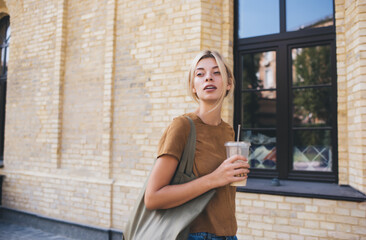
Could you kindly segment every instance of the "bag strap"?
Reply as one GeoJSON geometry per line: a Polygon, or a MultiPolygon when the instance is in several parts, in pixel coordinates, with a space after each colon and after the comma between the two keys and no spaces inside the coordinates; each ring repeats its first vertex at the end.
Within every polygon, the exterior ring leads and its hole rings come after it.
{"type": "Polygon", "coordinates": [[[196,131],[195,126],[192,119],[190,117],[186,116],[185,117],[189,120],[190,126],[190,131],[184,150],[178,166],[177,172],[186,173],[184,174],[192,175],[193,171],[193,166],[195,153],[196,141],[196,131]]]}

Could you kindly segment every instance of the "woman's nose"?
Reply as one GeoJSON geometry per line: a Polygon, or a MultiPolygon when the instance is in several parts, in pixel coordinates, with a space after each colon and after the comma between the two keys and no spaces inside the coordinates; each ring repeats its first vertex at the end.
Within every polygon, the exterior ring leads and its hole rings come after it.
{"type": "Polygon", "coordinates": [[[212,79],[212,75],[209,71],[206,75],[206,77],[205,81],[211,81],[212,79]]]}

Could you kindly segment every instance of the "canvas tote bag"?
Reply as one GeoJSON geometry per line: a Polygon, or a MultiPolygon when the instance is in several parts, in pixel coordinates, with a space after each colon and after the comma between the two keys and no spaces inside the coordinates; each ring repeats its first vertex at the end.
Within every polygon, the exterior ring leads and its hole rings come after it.
{"type": "MultiPolygon", "coordinates": [[[[190,224],[204,209],[215,193],[215,190],[211,190],[179,206],[168,209],[150,210],[146,209],[144,202],[144,195],[148,179],[144,185],[142,190],[138,198],[125,232],[124,233],[124,240],[187,240],[189,233],[189,228],[190,224]]],[[[196,141],[196,132],[193,120],[187,117],[190,123],[190,133],[181,158],[173,178],[170,184],[182,184],[193,180],[197,177],[193,173],[193,166],[196,141]]]]}

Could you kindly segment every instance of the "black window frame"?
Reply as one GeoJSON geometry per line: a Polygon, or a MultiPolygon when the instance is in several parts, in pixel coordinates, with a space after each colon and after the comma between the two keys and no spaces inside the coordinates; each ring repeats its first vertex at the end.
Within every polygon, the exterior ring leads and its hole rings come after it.
{"type": "Polygon", "coordinates": [[[3,35],[0,41],[0,49],[1,53],[4,52],[4,55],[0,54],[1,60],[3,62],[3,66],[0,70],[0,167],[4,166],[3,165],[4,153],[5,129],[5,121],[6,99],[7,83],[8,63],[6,60],[8,56],[7,55],[9,47],[10,39],[10,35],[7,39],[7,32],[10,27],[10,15],[3,15],[0,20],[0,30],[3,35]]]}
{"type": "MultiPolygon", "coordinates": [[[[239,15],[238,0],[234,1],[234,73],[237,80],[234,98],[234,126],[240,125],[242,108],[241,97],[242,88],[241,83],[241,57],[243,53],[272,51],[276,51],[276,59],[277,117],[276,137],[277,157],[277,170],[259,169],[252,169],[248,177],[261,178],[276,178],[288,180],[310,181],[323,182],[338,183],[338,163],[337,108],[336,38],[335,25],[335,8],[333,0],[333,25],[324,27],[305,29],[296,31],[286,32],[286,0],[280,0],[280,33],[239,39],[238,32],[238,23],[239,15]],[[291,97],[292,84],[291,48],[316,46],[325,44],[330,44],[331,54],[332,102],[333,100],[332,111],[333,115],[331,128],[332,130],[331,140],[332,152],[332,172],[326,172],[292,171],[292,140],[291,136],[293,128],[291,124],[292,118],[292,114],[290,106],[292,106],[291,97]]],[[[241,129],[243,131],[249,129],[241,129]]]]}

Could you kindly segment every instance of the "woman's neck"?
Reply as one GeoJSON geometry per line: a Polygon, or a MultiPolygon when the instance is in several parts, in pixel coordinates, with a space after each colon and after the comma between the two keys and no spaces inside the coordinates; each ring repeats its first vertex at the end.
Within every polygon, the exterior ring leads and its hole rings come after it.
{"type": "Polygon", "coordinates": [[[199,108],[195,111],[195,112],[200,119],[206,124],[216,126],[220,124],[222,120],[221,119],[221,106],[217,106],[214,110],[212,110],[213,106],[208,106],[200,104],[199,108]]]}

